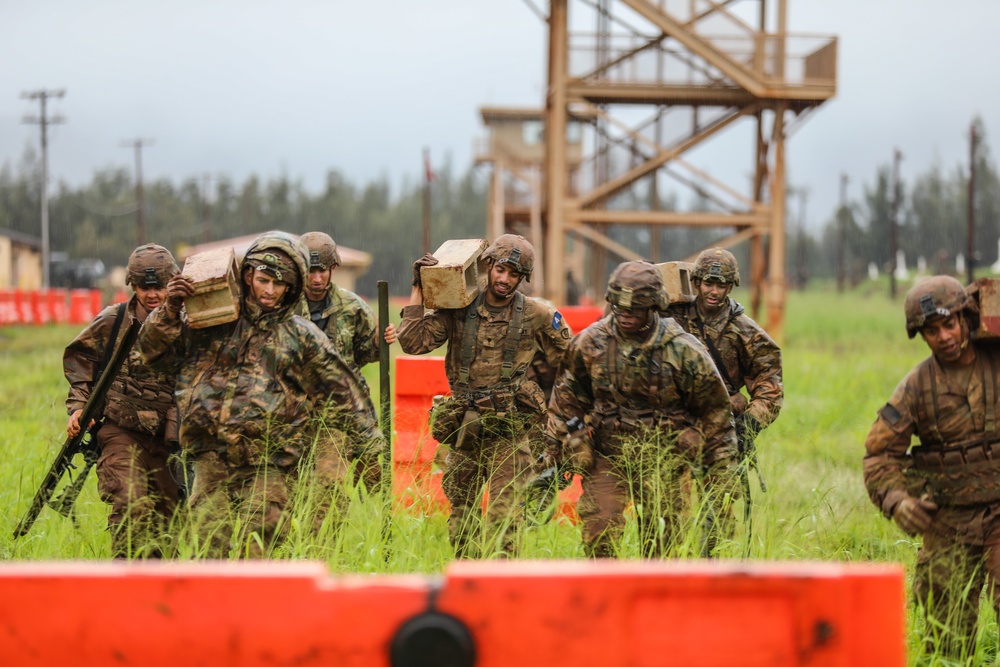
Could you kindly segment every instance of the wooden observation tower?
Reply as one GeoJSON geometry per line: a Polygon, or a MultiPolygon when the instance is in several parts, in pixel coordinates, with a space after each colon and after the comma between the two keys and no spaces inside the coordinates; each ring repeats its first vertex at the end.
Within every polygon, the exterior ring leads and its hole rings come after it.
{"type": "Polygon", "coordinates": [[[559,304],[566,301],[567,270],[573,271],[598,296],[603,293],[609,259],[686,259],[663,255],[659,243],[661,226],[713,229],[712,245],[731,247],[749,241],[751,304],[755,315],[765,294],[768,330],[781,337],[785,297],[785,141],[793,128],[836,92],[836,37],[786,33],[787,0],[549,0],[548,84],[544,110],[482,109],[491,136],[476,160],[494,164],[487,232],[492,238],[506,230],[524,233],[542,249],[544,278],[541,293],[559,304]],[[697,154],[709,140],[749,124],[745,163],[736,149],[726,154],[723,172],[740,163],[739,178],[750,175],[750,186],[736,187],[731,175],[717,176],[685,159],[689,153],[697,154]],[[701,205],[686,212],[664,204],[661,194],[679,189],[693,193],[701,205]],[[614,238],[621,225],[648,230],[640,235],[633,229],[626,242],[614,238]]]}

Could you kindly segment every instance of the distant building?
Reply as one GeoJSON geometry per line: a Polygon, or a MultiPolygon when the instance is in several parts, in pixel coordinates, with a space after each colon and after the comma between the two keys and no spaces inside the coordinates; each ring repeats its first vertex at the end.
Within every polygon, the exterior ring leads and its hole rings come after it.
{"type": "Polygon", "coordinates": [[[38,290],[42,288],[42,245],[40,239],[26,234],[5,229],[0,229],[0,289],[38,290]]]}
{"type": "MultiPolygon", "coordinates": [[[[343,262],[333,275],[333,282],[340,287],[354,292],[357,279],[367,271],[372,261],[372,257],[369,253],[351,248],[338,244],[337,249],[343,262]]],[[[259,234],[253,234],[208,243],[179,247],[176,256],[178,263],[182,264],[188,257],[203,252],[232,246],[239,262],[259,234]]]]}

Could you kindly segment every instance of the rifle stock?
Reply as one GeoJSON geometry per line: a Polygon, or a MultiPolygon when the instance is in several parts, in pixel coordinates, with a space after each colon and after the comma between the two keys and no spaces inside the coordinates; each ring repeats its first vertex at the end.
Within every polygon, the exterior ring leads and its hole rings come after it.
{"type": "Polygon", "coordinates": [[[96,462],[100,452],[96,437],[103,411],[105,396],[135,341],[141,324],[133,319],[110,361],[100,374],[82,411],[79,420],[81,431],[77,436],[67,438],[45,476],[28,510],[12,533],[15,539],[28,533],[44,506],[48,505],[64,516],[68,517],[91,469],[96,462]],[[77,454],[84,455],[84,467],[60,496],[53,502],[52,495],[64,475],[72,468],[76,468],[72,461],[77,454]]]}

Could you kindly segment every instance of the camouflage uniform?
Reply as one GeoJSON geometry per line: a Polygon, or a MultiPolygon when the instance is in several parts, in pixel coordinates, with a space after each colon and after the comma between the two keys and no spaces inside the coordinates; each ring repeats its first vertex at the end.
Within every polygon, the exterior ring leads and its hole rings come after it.
{"type": "MultiPolygon", "coordinates": [[[[108,522],[115,557],[160,555],[162,546],[157,543],[174,512],[178,499],[178,487],[168,468],[168,459],[176,446],[177,412],[174,403],[174,376],[155,370],[144,364],[137,349],[133,346],[106,396],[103,422],[96,435],[102,453],[97,463],[98,490],[102,500],[111,506],[108,522]]],[[[65,349],[63,360],[64,373],[71,386],[65,406],[70,415],[83,408],[93,389],[95,372],[105,356],[109,344],[118,346],[133,320],[145,321],[147,313],[135,295],[127,303],[116,341],[110,341],[120,305],[106,307],[65,349]]],[[[159,245],[149,244],[136,249],[130,258],[128,284],[164,284],[178,269],[168,251],[159,245]],[[147,278],[143,270],[146,266],[154,270],[147,278]]]]}
{"type": "Polygon", "coordinates": [[[340,483],[348,471],[348,459],[361,457],[377,473],[373,461],[383,446],[383,438],[365,403],[365,393],[356,376],[324,334],[295,313],[306,271],[305,253],[295,236],[271,231],[257,238],[243,262],[243,272],[257,268],[277,274],[278,280],[291,281],[281,305],[266,313],[244,293],[237,321],[198,330],[188,326],[186,312],[175,313],[169,308],[157,308],[143,328],[137,345],[148,363],[177,373],[177,396],[181,419],[180,443],[194,462],[194,486],[189,502],[211,556],[228,555],[235,512],[243,518],[237,548],[253,558],[266,555],[287,533],[286,509],[300,461],[323,454],[325,469],[315,472],[321,486],[340,483]],[[258,531],[264,546],[248,536],[251,531],[258,531]],[[349,434],[347,444],[340,429],[349,434]]]}
{"type": "MultiPolygon", "coordinates": [[[[542,423],[546,408],[542,389],[524,376],[537,351],[541,351],[550,365],[559,366],[572,334],[556,309],[517,291],[510,304],[495,310],[486,305],[483,293],[468,308],[427,311],[421,304],[404,307],[397,337],[406,354],[425,354],[447,344],[445,368],[452,396],[436,403],[431,416],[432,435],[442,444],[449,446],[442,487],[451,505],[449,536],[459,558],[490,553],[494,539],[509,556],[515,551],[514,538],[522,518],[517,504],[533,455],[532,446],[540,442],[542,423]],[[463,368],[464,335],[470,325],[476,327],[475,338],[469,342],[469,367],[463,368]],[[490,499],[484,522],[479,521],[480,499],[485,485],[490,499]],[[521,335],[511,332],[518,317],[520,321],[521,335]],[[512,354],[505,351],[510,340],[517,340],[512,354]],[[506,358],[511,357],[510,370],[503,369],[506,358]]],[[[530,278],[530,268],[520,273],[530,278]]]]}
{"type": "MultiPolygon", "coordinates": [[[[964,369],[942,364],[933,354],[910,371],[896,388],[887,404],[880,411],[865,441],[864,480],[872,502],[890,519],[904,502],[915,497],[938,506],[923,534],[914,572],[914,592],[928,617],[927,634],[940,636],[928,642],[930,650],[970,657],[975,645],[980,597],[984,582],[990,585],[994,610],[1000,614],[1000,592],[993,588],[1000,574],[1000,434],[997,430],[1000,413],[1000,348],[972,343],[976,359],[964,369]],[[914,435],[919,443],[910,447],[914,435]]],[[[953,278],[935,277],[917,285],[907,297],[907,306],[919,308],[919,296],[930,295],[929,305],[961,316],[975,318],[974,303],[942,303],[942,292],[963,290],[953,278]]],[[[908,329],[912,338],[922,327],[922,322],[908,311],[908,329]]]]}
{"type": "MultiPolygon", "coordinates": [[[[716,500],[732,493],[730,466],[735,452],[735,435],[729,401],[721,379],[704,347],[672,320],[650,312],[649,331],[641,341],[623,335],[612,314],[582,331],[572,342],[552,395],[545,437],[557,448],[559,458],[583,472],[583,495],[578,506],[585,550],[589,556],[613,557],[625,524],[624,510],[631,500],[637,508],[642,553],[646,556],[665,555],[672,546],[690,489],[684,479],[685,469],[709,470],[704,487],[715,507],[722,507],[716,500]],[[573,433],[569,425],[574,419],[585,428],[573,433]]],[[[641,275],[647,287],[635,288],[630,307],[653,307],[666,301],[658,271],[648,262],[627,262],[612,275],[608,299],[612,303],[623,301],[615,292],[619,276],[641,275]]]]}
{"type": "MultiPolygon", "coordinates": [[[[697,301],[673,304],[666,310],[669,316],[708,347],[713,356],[718,356],[723,365],[719,369],[730,396],[735,418],[745,414],[755,420],[756,431],[770,424],[778,416],[783,400],[781,351],[776,343],[756,322],[746,315],[743,306],[728,296],[726,302],[717,312],[707,317],[700,313],[697,301]],[[749,400],[740,392],[744,386],[747,390],[749,400]]],[[[708,274],[711,269],[700,268],[696,263],[695,280],[711,278],[708,274]]],[[[723,271],[720,277],[736,285],[740,284],[737,271],[734,275],[723,271]]],[[[719,249],[713,249],[699,256],[700,261],[709,253],[719,249]]],[[[732,261],[735,269],[735,257],[732,261]]]]}

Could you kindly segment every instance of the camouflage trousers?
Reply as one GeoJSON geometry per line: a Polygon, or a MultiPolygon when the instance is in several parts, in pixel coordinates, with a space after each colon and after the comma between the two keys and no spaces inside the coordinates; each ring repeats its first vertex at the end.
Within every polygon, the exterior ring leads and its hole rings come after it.
{"type": "Polygon", "coordinates": [[[162,438],[125,429],[109,422],[104,424],[98,432],[98,442],[102,451],[97,463],[98,491],[103,502],[111,505],[108,521],[113,556],[117,558],[138,557],[161,557],[164,545],[166,527],[173,515],[178,501],[178,487],[168,468],[169,448],[162,438]]]}
{"type": "Polygon", "coordinates": [[[967,660],[975,651],[980,601],[984,585],[992,599],[994,613],[1000,615],[1000,593],[995,585],[1000,575],[1000,507],[994,506],[984,509],[980,505],[980,512],[967,508],[940,508],[929,531],[924,534],[915,565],[913,588],[914,596],[921,605],[926,623],[926,648],[927,652],[967,660]],[[972,538],[971,542],[963,541],[959,531],[972,538]],[[958,526],[958,531],[947,526],[958,526]]]}
{"type": "Polygon", "coordinates": [[[523,521],[523,510],[521,504],[532,460],[527,437],[516,439],[491,436],[488,429],[484,429],[483,436],[477,440],[472,449],[449,450],[445,459],[442,488],[452,508],[449,518],[449,538],[458,558],[488,557],[495,554],[503,557],[516,556],[518,549],[519,531],[523,521]],[[480,509],[485,492],[486,498],[485,513],[480,509]]]}
{"type": "Polygon", "coordinates": [[[291,481],[285,470],[270,464],[239,466],[231,466],[216,452],[205,452],[197,455],[193,461],[194,483],[188,503],[199,554],[211,558],[225,558],[231,556],[254,559],[265,558],[284,540],[288,531],[289,486],[291,481]]]}
{"type": "Polygon", "coordinates": [[[682,475],[684,468],[678,464],[662,470],[658,480],[631,473],[629,469],[614,457],[597,455],[593,469],[582,479],[583,493],[578,503],[578,512],[581,520],[584,551],[589,557],[606,558],[619,556],[620,543],[626,525],[625,510],[631,502],[634,506],[642,557],[661,557],[669,554],[677,538],[682,531],[681,527],[688,503],[686,499],[690,490],[682,475]]]}

